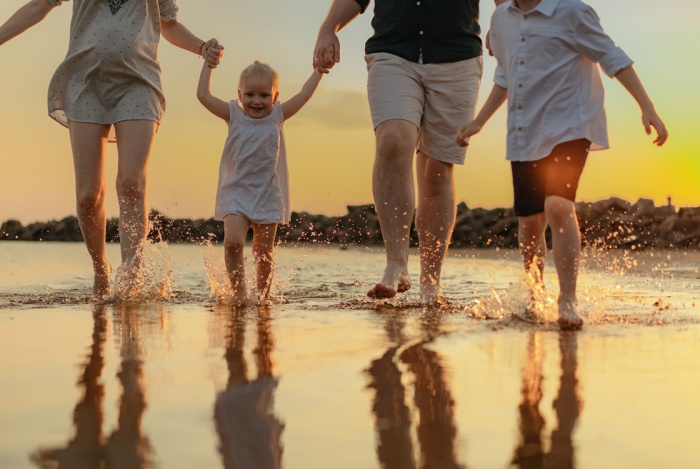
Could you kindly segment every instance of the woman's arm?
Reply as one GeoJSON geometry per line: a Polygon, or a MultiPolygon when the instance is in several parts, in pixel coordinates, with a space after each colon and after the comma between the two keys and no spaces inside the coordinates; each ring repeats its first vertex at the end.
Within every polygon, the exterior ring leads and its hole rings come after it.
{"type": "Polygon", "coordinates": [[[202,67],[197,90],[197,98],[205,108],[218,117],[228,122],[230,118],[229,104],[212,95],[210,89],[210,85],[212,70],[208,63],[205,62],[202,67]]]}
{"type": "Polygon", "coordinates": [[[14,13],[0,28],[0,45],[1,45],[12,39],[43,20],[54,7],[46,0],[31,0],[14,13]]]}
{"type": "Polygon", "coordinates": [[[285,121],[294,115],[307,103],[314,93],[320,82],[323,75],[323,73],[317,66],[314,70],[303,86],[300,92],[288,100],[283,103],[283,114],[285,121]]]}

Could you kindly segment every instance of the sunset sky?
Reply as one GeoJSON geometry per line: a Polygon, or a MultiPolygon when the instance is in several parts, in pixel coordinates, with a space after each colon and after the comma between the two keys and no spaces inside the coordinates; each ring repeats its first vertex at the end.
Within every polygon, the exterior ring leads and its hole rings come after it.
{"type": "MultiPolygon", "coordinates": [[[[700,206],[700,153],[692,139],[698,125],[700,66],[700,3],[693,0],[678,0],[664,7],[652,0],[588,0],[600,15],[604,29],[635,61],[635,67],[669,129],[671,138],[663,148],[656,148],[644,133],[637,105],[617,81],[604,77],[611,149],[592,154],[581,180],[578,199],[589,202],[616,195],[632,201],[644,196],[664,205],[669,195],[676,206],[700,206]]],[[[72,5],[69,1],[49,15],[45,21],[0,48],[0,177],[0,222],[12,218],[27,223],[39,220],[59,219],[75,213],[72,159],[67,130],[48,117],[46,103],[48,82],[66,52],[72,5]]],[[[311,102],[285,125],[291,182],[292,210],[335,215],[345,213],[347,204],[370,203],[374,140],[366,97],[366,73],[363,56],[364,41],[371,35],[370,10],[341,31],[341,61],[323,81],[311,102]]],[[[280,100],[295,94],[311,72],[311,59],[317,31],[331,0],[180,0],[180,21],[205,40],[215,36],[226,48],[225,58],[213,78],[213,93],[226,100],[235,97],[239,71],[255,59],[270,63],[280,74],[280,100]]],[[[226,133],[225,123],[207,112],[196,100],[195,91],[202,60],[163,41],[160,52],[168,109],[157,136],[150,166],[149,205],[171,217],[210,218],[213,214],[219,159],[226,133]]],[[[506,207],[512,204],[510,173],[505,157],[505,105],[471,143],[465,165],[456,169],[457,199],[472,207],[506,207]]],[[[117,215],[115,189],[116,147],[109,145],[108,217],[117,215]]],[[[486,56],[479,108],[492,86],[495,60],[486,56]]],[[[25,1],[3,0],[0,4],[0,22],[4,22],[25,1]]],[[[482,29],[486,32],[494,6],[492,0],[481,1],[482,29]]]]}

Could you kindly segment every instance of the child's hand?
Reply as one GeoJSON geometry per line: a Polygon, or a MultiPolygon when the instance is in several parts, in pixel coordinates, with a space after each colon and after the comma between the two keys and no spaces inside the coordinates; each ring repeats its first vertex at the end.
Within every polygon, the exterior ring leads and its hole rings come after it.
{"type": "Polygon", "coordinates": [[[662,120],[654,110],[650,112],[643,112],[642,117],[642,122],[646,131],[647,135],[651,135],[651,126],[656,130],[657,135],[653,143],[658,146],[662,146],[668,138],[668,132],[662,120]]]}
{"type": "Polygon", "coordinates": [[[329,74],[330,70],[330,69],[322,67],[317,63],[315,63],[314,66],[314,70],[318,72],[323,75],[324,74],[329,74]]]}
{"type": "Polygon", "coordinates": [[[203,56],[206,61],[209,68],[213,69],[217,68],[223,55],[224,47],[218,43],[217,39],[212,39],[206,43],[205,48],[205,52],[203,56]]]}
{"type": "Polygon", "coordinates": [[[457,135],[455,140],[458,145],[462,147],[468,146],[468,138],[478,133],[481,129],[482,125],[478,123],[474,120],[467,124],[463,125],[458,128],[457,135]]]}

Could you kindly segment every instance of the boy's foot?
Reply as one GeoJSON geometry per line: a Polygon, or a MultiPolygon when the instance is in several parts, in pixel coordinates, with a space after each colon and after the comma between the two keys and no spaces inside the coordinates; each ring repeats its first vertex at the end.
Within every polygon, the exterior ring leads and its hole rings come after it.
{"type": "Polygon", "coordinates": [[[411,281],[408,272],[404,272],[401,276],[398,281],[397,292],[399,293],[403,293],[407,291],[411,288],[411,281]]]}
{"type": "Polygon", "coordinates": [[[560,302],[559,307],[559,318],[557,322],[561,330],[580,330],[583,325],[583,319],[578,314],[575,306],[573,302],[560,302]]]}

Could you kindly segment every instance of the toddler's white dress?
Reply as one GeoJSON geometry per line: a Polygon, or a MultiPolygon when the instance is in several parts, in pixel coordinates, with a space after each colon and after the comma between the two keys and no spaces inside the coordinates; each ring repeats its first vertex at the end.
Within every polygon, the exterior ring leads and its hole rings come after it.
{"type": "Polygon", "coordinates": [[[215,218],[220,221],[228,214],[238,214],[257,224],[289,223],[291,214],[290,210],[287,159],[283,128],[284,120],[281,103],[276,103],[268,116],[258,119],[248,117],[237,100],[229,102],[230,118],[228,124],[229,129],[220,164],[215,213],[215,218]]]}

